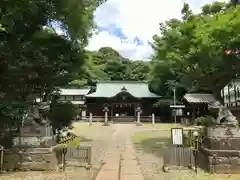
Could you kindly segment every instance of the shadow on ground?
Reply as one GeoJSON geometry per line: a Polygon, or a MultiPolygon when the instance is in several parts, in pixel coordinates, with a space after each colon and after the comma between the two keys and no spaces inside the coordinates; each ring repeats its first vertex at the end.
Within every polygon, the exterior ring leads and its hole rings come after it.
{"type": "Polygon", "coordinates": [[[156,137],[154,138],[150,138],[144,139],[134,143],[136,151],[139,152],[143,152],[148,154],[152,154],[156,156],[157,157],[161,158],[162,157],[164,148],[167,147],[171,145],[171,139],[170,139],[166,137],[156,137]]]}

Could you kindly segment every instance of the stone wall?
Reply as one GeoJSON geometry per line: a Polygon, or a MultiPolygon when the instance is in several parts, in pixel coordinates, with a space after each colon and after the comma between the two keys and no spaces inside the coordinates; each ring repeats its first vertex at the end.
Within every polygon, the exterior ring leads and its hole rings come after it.
{"type": "Polygon", "coordinates": [[[54,171],[58,169],[58,164],[55,152],[53,152],[48,148],[29,148],[25,150],[22,150],[24,149],[18,150],[14,149],[5,151],[4,153],[3,168],[5,170],[26,170],[41,171],[50,170],[54,171]]]}
{"type": "Polygon", "coordinates": [[[229,127],[217,127],[215,128],[207,128],[206,131],[206,135],[203,140],[203,142],[199,150],[199,155],[198,159],[199,159],[198,163],[199,167],[203,168],[203,169],[213,173],[240,173],[240,130],[239,128],[229,127]]]}
{"type": "Polygon", "coordinates": [[[204,150],[200,150],[199,154],[198,155],[198,166],[204,170],[208,172],[215,173],[240,173],[240,157],[238,156],[228,156],[228,155],[224,157],[223,155],[219,156],[218,155],[216,156],[206,153],[204,150]]]}

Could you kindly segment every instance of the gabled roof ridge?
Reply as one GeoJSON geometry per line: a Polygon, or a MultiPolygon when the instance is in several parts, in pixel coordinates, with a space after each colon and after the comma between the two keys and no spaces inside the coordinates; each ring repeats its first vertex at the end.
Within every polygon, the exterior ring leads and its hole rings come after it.
{"type": "Polygon", "coordinates": [[[110,83],[117,83],[121,84],[125,83],[134,84],[147,84],[147,82],[143,81],[122,81],[118,80],[120,81],[99,81],[97,82],[102,84],[105,83],[109,84],[110,83]]]}
{"type": "Polygon", "coordinates": [[[90,89],[90,86],[82,86],[80,87],[59,87],[59,89],[90,89]]]}

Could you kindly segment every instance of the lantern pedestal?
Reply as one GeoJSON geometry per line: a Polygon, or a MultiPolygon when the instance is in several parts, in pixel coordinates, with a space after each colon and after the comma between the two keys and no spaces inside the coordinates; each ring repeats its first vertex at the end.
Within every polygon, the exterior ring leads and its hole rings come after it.
{"type": "Polygon", "coordinates": [[[103,125],[105,126],[109,126],[111,124],[108,122],[104,122],[103,125]]]}
{"type": "Polygon", "coordinates": [[[141,126],[144,125],[140,122],[136,122],[136,126],[141,126]]]}
{"type": "Polygon", "coordinates": [[[214,173],[230,173],[228,174],[236,173],[240,173],[240,129],[236,127],[217,126],[215,127],[210,127],[206,128],[205,135],[204,139],[203,137],[203,142],[199,150],[198,157],[198,166],[203,169],[209,172],[214,173]]]}

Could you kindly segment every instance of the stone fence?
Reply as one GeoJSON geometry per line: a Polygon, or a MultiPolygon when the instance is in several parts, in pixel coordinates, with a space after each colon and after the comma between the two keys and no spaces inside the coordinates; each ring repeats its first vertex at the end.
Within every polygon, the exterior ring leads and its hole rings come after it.
{"type": "Polygon", "coordinates": [[[80,166],[84,165],[88,167],[91,166],[92,150],[91,146],[79,146],[77,147],[68,147],[66,153],[63,151],[56,151],[51,148],[38,148],[34,147],[30,148],[23,148],[19,149],[15,148],[7,150],[4,150],[3,157],[2,165],[2,169],[6,171],[16,170],[25,171],[29,170],[36,171],[58,171],[61,164],[65,166],[80,166]]]}
{"type": "Polygon", "coordinates": [[[9,171],[14,170],[25,170],[23,171],[29,170],[38,171],[51,170],[56,171],[58,167],[58,163],[55,152],[52,152],[51,149],[47,148],[30,148],[25,151],[23,150],[5,150],[3,156],[3,170],[9,171]]]}

